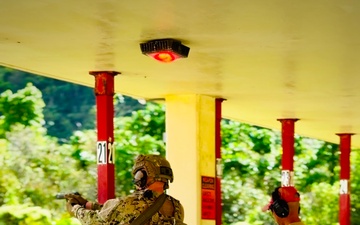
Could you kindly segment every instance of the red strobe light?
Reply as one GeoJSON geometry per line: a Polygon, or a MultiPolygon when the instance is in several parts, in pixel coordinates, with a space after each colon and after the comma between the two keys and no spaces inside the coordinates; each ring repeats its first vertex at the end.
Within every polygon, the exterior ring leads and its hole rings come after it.
{"type": "Polygon", "coordinates": [[[173,39],[158,39],[156,40],[152,40],[145,43],[141,43],[140,46],[142,53],[155,59],[161,62],[171,62],[177,59],[182,58],[186,58],[188,55],[190,48],[181,44],[181,42],[173,39]]]}

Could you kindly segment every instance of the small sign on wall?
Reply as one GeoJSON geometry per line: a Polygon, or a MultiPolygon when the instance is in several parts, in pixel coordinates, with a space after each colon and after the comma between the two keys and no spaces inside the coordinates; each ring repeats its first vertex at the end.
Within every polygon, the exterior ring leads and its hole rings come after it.
{"type": "Polygon", "coordinates": [[[216,216],[215,188],[215,178],[213,177],[209,177],[203,176],[201,177],[202,193],[202,219],[204,219],[215,220],[216,216]]]}

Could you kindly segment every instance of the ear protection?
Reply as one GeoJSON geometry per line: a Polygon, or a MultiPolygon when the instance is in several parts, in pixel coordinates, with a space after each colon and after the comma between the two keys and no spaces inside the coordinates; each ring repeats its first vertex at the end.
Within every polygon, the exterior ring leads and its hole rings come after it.
{"type": "Polygon", "coordinates": [[[138,170],[135,174],[134,176],[133,183],[141,189],[144,190],[146,188],[147,180],[147,174],[145,170],[138,170]]]}
{"type": "Polygon", "coordinates": [[[270,208],[278,217],[283,218],[287,217],[289,214],[289,207],[286,201],[282,199],[279,193],[279,188],[276,188],[274,192],[272,194],[272,198],[273,202],[270,207],[270,208]]]}

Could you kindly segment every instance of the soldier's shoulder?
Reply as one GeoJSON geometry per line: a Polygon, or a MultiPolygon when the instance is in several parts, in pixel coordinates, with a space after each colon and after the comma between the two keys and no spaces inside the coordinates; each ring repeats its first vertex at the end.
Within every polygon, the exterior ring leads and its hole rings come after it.
{"type": "Polygon", "coordinates": [[[137,192],[133,193],[129,195],[119,198],[119,200],[121,203],[125,203],[140,204],[142,202],[144,202],[144,197],[141,192],[137,192]]]}
{"type": "Polygon", "coordinates": [[[168,195],[168,199],[169,198],[173,201],[178,203],[181,204],[179,200],[176,198],[170,195],[168,195]]]}
{"type": "Polygon", "coordinates": [[[181,223],[176,222],[178,223],[175,224],[182,224],[182,222],[183,220],[184,222],[184,210],[183,206],[178,199],[175,198],[171,196],[169,196],[172,202],[175,209],[174,218],[175,216],[176,221],[177,221],[181,222],[181,223]]]}
{"type": "Polygon", "coordinates": [[[117,206],[117,211],[121,212],[121,215],[131,215],[133,216],[138,214],[143,211],[143,209],[147,208],[150,203],[148,202],[142,197],[135,194],[136,195],[130,195],[123,197],[120,200],[119,198],[119,203],[117,206]]]}
{"type": "Polygon", "coordinates": [[[169,196],[170,199],[173,203],[176,209],[180,211],[183,211],[183,206],[180,201],[180,200],[177,199],[171,196],[169,196]]]}

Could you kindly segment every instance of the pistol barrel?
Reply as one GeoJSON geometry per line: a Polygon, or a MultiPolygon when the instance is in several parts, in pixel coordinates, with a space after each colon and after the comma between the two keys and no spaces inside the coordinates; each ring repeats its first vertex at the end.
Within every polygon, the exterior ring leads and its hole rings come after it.
{"type": "MultiPolygon", "coordinates": [[[[55,195],[55,198],[58,199],[66,199],[65,196],[67,194],[69,194],[69,193],[68,193],[59,193],[55,195]]],[[[71,194],[80,195],[80,193],[78,192],[74,192],[70,193],[70,195],[71,194]]]]}

